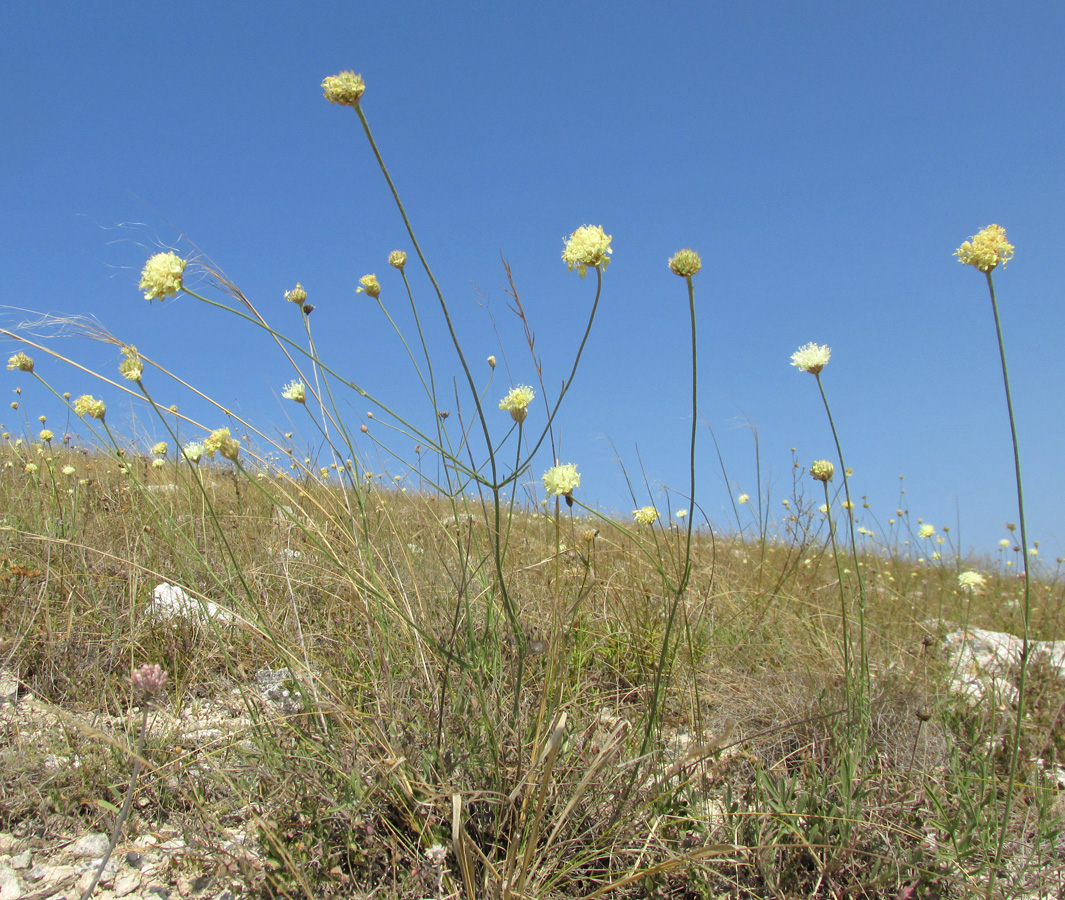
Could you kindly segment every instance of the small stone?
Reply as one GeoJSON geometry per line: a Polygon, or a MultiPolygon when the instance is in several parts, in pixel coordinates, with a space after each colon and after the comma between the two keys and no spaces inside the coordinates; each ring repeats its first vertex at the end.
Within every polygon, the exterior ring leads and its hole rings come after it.
{"type": "Polygon", "coordinates": [[[88,833],[78,840],[71,849],[72,855],[81,858],[101,858],[107,853],[109,846],[109,837],[102,833],[88,833]]]}
{"type": "Polygon", "coordinates": [[[29,869],[32,865],[32,851],[28,849],[18,854],[12,856],[10,864],[12,868],[18,870],[29,869]]]}
{"type": "Polygon", "coordinates": [[[125,858],[127,865],[135,869],[139,869],[143,861],[143,855],[135,851],[131,851],[126,854],[125,858]]]}
{"type": "Polygon", "coordinates": [[[120,898],[132,893],[141,885],[141,875],[136,871],[125,870],[116,877],[113,890],[116,897],[120,898]]]}
{"type": "Polygon", "coordinates": [[[148,900],[155,900],[156,897],[159,900],[168,900],[171,892],[166,888],[159,885],[152,885],[147,888],[145,895],[148,900]]]}
{"type": "Polygon", "coordinates": [[[7,866],[0,866],[0,900],[18,900],[22,893],[21,886],[17,875],[15,871],[7,866]]]}
{"type": "Polygon", "coordinates": [[[36,883],[44,879],[48,873],[48,869],[44,866],[37,864],[24,873],[23,877],[27,882],[36,883]]]}
{"type": "Polygon", "coordinates": [[[0,832],[0,853],[9,853],[17,847],[19,842],[10,832],[0,832]]]}

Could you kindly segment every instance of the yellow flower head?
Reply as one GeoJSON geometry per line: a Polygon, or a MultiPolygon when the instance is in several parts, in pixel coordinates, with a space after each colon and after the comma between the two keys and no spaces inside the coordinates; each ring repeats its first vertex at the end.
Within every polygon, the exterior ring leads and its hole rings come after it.
{"type": "Polygon", "coordinates": [[[669,268],[674,274],[684,277],[690,277],[696,274],[701,268],[702,263],[699,255],[690,249],[685,249],[677,252],[669,261],[669,268]]]}
{"type": "Polygon", "coordinates": [[[487,359],[488,365],[493,369],[496,367],[497,363],[496,357],[494,355],[490,355],[487,359]]]}
{"type": "Polygon", "coordinates": [[[918,532],[919,538],[926,539],[932,537],[935,533],[935,527],[931,524],[922,524],[918,532]]]}
{"type": "Polygon", "coordinates": [[[972,570],[963,572],[958,575],[958,581],[960,586],[975,591],[983,588],[986,584],[986,578],[980,573],[972,570]]]}
{"type": "Polygon", "coordinates": [[[7,365],[8,370],[16,370],[24,372],[32,372],[34,365],[33,360],[23,352],[19,352],[9,358],[7,365]]]}
{"type": "Polygon", "coordinates": [[[195,464],[199,463],[205,451],[203,443],[194,441],[187,443],[183,450],[183,455],[191,462],[195,464]]]}
{"type": "Polygon", "coordinates": [[[220,453],[223,457],[235,462],[238,458],[240,445],[236,439],[232,438],[228,427],[214,430],[203,443],[204,451],[213,458],[216,452],[220,453]]]}
{"type": "Polygon", "coordinates": [[[580,477],[575,464],[566,464],[560,465],[556,464],[545,473],[543,477],[544,486],[548,496],[570,496],[573,490],[580,485],[580,477]]]}
{"type": "Polygon", "coordinates": [[[165,456],[168,450],[168,446],[166,442],[157,442],[152,448],[152,454],[159,456],[165,456]]]}
{"type": "Polygon", "coordinates": [[[136,350],[135,346],[129,345],[122,348],[124,358],[120,364],[119,369],[120,374],[125,378],[138,383],[141,381],[144,365],[136,350]]]}
{"type": "Polygon", "coordinates": [[[302,381],[296,380],[288,384],[282,391],[282,396],[286,399],[299,403],[306,403],[306,387],[302,381]]]}
{"type": "Polygon", "coordinates": [[[375,274],[371,274],[360,277],[360,286],[356,289],[356,293],[364,292],[369,296],[375,299],[379,298],[381,289],[375,274]]]}
{"type": "Polygon", "coordinates": [[[988,226],[960,246],[954,255],[964,264],[972,266],[985,273],[991,272],[1000,262],[1005,267],[1014,254],[1014,246],[1006,240],[1005,229],[995,223],[988,226]]]}
{"type": "Polygon", "coordinates": [[[95,399],[90,395],[86,395],[81,396],[74,401],[74,410],[77,415],[81,417],[90,416],[88,417],[100,420],[104,419],[106,408],[104,401],[95,399]]]}
{"type": "Polygon", "coordinates": [[[637,524],[651,526],[658,519],[659,515],[656,509],[652,506],[646,506],[638,510],[634,510],[632,514],[637,524]]]}
{"type": "Polygon", "coordinates": [[[750,499],[748,494],[742,492],[737,498],[737,502],[742,505],[748,503],[750,499]]]}
{"type": "Polygon", "coordinates": [[[150,301],[157,298],[173,297],[183,286],[183,273],[187,262],[172,252],[154,254],[147,262],[143,270],[139,288],[145,292],[144,297],[150,301]]]}
{"type": "Polygon", "coordinates": [[[42,429],[39,433],[39,440],[44,443],[49,443],[55,438],[54,432],[49,429],[42,429]]]}
{"type": "Polygon", "coordinates": [[[831,350],[828,346],[819,345],[815,343],[808,343],[797,350],[791,357],[791,364],[797,367],[802,371],[814,374],[820,373],[830,360],[831,350]]]}
{"type": "Polygon", "coordinates": [[[322,83],[325,98],[332,104],[345,105],[353,107],[357,106],[366,86],[361,75],[350,71],[343,71],[339,75],[326,77],[322,83]]]}
{"type": "Polygon", "coordinates": [[[824,483],[831,481],[834,475],[834,465],[829,461],[824,459],[815,461],[811,464],[810,471],[813,478],[824,483]]]}
{"type": "Polygon", "coordinates": [[[567,240],[561,257],[571,271],[576,267],[581,278],[585,277],[586,269],[600,267],[605,270],[610,260],[609,256],[612,252],[610,245],[612,237],[606,234],[601,226],[587,226],[579,227],[567,240]]]}
{"type": "Polygon", "coordinates": [[[404,251],[396,250],[389,253],[388,262],[392,267],[402,270],[407,262],[407,255],[404,251]]]}
{"type": "Polygon", "coordinates": [[[524,385],[520,385],[511,389],[507,396],[500,402],[499,409],[509,411],[513,420],[519,423],[523,422],[527,415],[527,408],[530,402],[534,399],[535,395],[531,387],[524,385]]]}
{"type": "Polygon", "coordinates": [[[296,283],[298,284],[291,290],[283,292],[285,300],[302,306],[307,299],[307,292],[302,287],[300,283],[296,283]]]}

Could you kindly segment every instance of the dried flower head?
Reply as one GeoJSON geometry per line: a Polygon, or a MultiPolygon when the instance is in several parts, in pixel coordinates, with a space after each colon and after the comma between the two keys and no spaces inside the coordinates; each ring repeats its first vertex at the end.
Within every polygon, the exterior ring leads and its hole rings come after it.
{"type": "Polygon", "coordinates": [[[360,286],[356,288],[356,293],[364,292],[372,298],[379,299],[381,289],[375,274],[371,274],[360,277],[360,286]]]}
{"type": "Polygon", "coordinates": [[[9,358],[7,365],[8,370],[16,370],[24,372],[33,372],[34,364],[32,359],[23,352],[18,352],[9,358]]]}
{"type": "Polygon", "coordinates": [[[122,348],[123,359],[119,366],[119,371],[122,376],[127,379],[138,383],[141,381],[144,365],[142,359],[140,358],[135,346],[127,345],[122,348]]]}
{"type": "Polygon", "coordinates": [[[831,481],[834,475],[834,466],[832,462],[823,459],[815,461],[811,464],[810,471],[813,478],[824,483],[831,481]]]}
{"type": "Polygon", "coordinates": [[[204,451],[213,458],[216,452],[220,453],[223,457],[235,462],[238,458],[240,445],[236,439],[231,437],[229,428],[215,429],[203,443],[204,451]]]}
{"type": "Polygon", "coordinates": [[[44,443],[49,443],[55,438],[54,432],[49,429],[42,429],[39,433],[39,440],[44,443]]]}
{"type": "Polygon", "coordinates": [[[306,402],[306,387],[302,381],[295,380],[286,385],[282,392],[282,397],[301,404],[306,402]]]}
{"type": "Polygon", "coordinates": [[[808,343],[797,350],[791,357],[791,364],[801,370],[815,375],[821,372],[830,360],[831,350],[828,346],[819,345],[815,343],[808,343]]]}
{"type": "Polygon", "coordinates": [[[573,490],[580,485],[580,477],[575,464],[556,464],[547,471],[543,477],[544,486],[548,496],[570,496],[573,490]]]}
{"type": "Polygon", "coordinates": [[[402,270],[407,262],[407,253],[401,250],[393,250],[388,257],[388,264],[397,269],[402,270]]]}
{"type": "Polygon", "coordinates": [[[960,246],[954,254],[963,264],[970,265],[985,273],[992,271],[1000,262],[1005,268],[1014,255],[1014,246],[1006,240],[1005,229],[995,223],[988,226],[960,246]]]}
{"type": "Polygon", "coordinates": [[[527,408],[530,402],[534,399],[535,395],[531,387],[524,385],[520,385],[511,389],[508,394],[499,404],[499,409],[509,411],[513,420],[519,423],[523,422],[527,415],[527,408]]]}
{"type": "Polygon", "coordinates": [[[612,252],[610,245],[612,237],[604,233],[603,227],[586,225],[573,232],[567,240],[561,257],[571,271],[576,267],[581,278],[585,277],[586,269],[600,267],[605,270],[610,260],[609,256],[612,252]]]}
{"type": "Polygon", "coordinates": [[[163,299],[174,296],[183,286],[183,273],[187,262],[172,252],[156,254],[149,258],[143,270],[139,288],[145,292],[144,297],[150,301],[156,298],[163,299]]]}
{"type": "Polygon", "coordinates": [[[205,451],[204,445],[200,442],[193,441],[186,444],[183,450],[183,454],[188,460],[194,464],[199,463],[205,451]]]}
{"type": "Polygon", "coordinates": [[[90,395],[86,394],[81,396],[74,401],[74,410],[77,415],[81,417],[89,416],[89,417],[100,420],[104,419],[106,408],[105,403],[101,400],[97,400],[90,395]]]}
{"type": "Polygon", "coordinates": [[[307,299],[307,292],[302,287],[300,283],[296,283],[298,284],[291,290],[283,292],[285,300],[302,306],[307,299]]]}
{"type": "Polygon", "coordinates": [[[659,517],[657,510],[652,506],[646,506],[638,510],[634,510],[632,514],[637,524],[650,526],[654,524],[659,517]]]}
{"type": "Polygon", "coordinates": [[[168,446],[166,442],[157,442],[152,448],[152,454],[159,456],[165,456],[168,450],[168,446]]]}
{"type": "Polygon", "coordinates": [[[674,274],[684,277],[690,277],[696,274],[701,268],[702,263],[699,255],[690,249],[684,249],[676,253],[669,261],[669,268],[674,274]]]}
{"type": "Polygon", "coordinates": [[[365,84],[362,76],[351,71],[344,71],[337,75],[326,77],[322,83],[325,98],[332,104],[345,105],[353,107],[357,106],[361,97],[365,90],[365,84]]]}
{"type": "Polygon", "coordinates": [[[131,680],[135,691],[142,696],[145,700],[149,700],[157,696],[163,689],[167,683],[168,679],[166,672],[158,664],[143,664],[132,673],[131,680]]]}
{"type": "Polygon", "coordinates": [[[986,579],[981,573],[970,570],[962,572],[958,576],[959,587],[970,589],[970,591],[976,591],[986,586],[986,579]]]}

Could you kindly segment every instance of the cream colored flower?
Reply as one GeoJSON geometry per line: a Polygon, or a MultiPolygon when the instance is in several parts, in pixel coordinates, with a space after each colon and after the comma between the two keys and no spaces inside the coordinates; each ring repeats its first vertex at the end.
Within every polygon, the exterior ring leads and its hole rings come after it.
{"type": "Polygon", "coordinates": [[[669,261],[668,265],[671,271],[675,274],[682,277],[690,277],[698,273],[702,264],[699,255],[690,249],[685,249],[677,252],[669,261]]]}
{"type": "Polygon", "coordinates": [[[511,389],[507,396],[500,402],[499,409],[509,411],[513,420],[519,423],[523,422],[527,415],[527,408],[530,402],[534,399],[535,395],[531,387],[524,385],[520,385],[511,389]]]}
{"type": "Polygon", "coordinates": [[[356,288],[356,293],[364,292],[370,297],[375,299],[379,298],[381,289],[375,274],[371,274],[360,277],[360,286],[356,288]]]}
{"type": "Polygon", "coordinates": [[[168,450],[168,446],[166,442],[157,442],[152,448],[152,455],[165,456],[168,450]]]}
{"type": "Polygon", "coordinates": [[[194,464],[198,464],[204,454],[205,450],[204,443],[193,441],[186,444],[183,450],[183,454],[188,460],[194,464]]]}
{"type": "Polygon", "coordinates": [[[297,285],[291,290],[284,292],[284,300],[303,306],[307,299],[307,294],[306,290],[302,288],[301,284],[297,282],[297,285]]]}
{"type": "Polygon", "coordinates": [[[652,506],[646,506],[638,510],[634,510],[632,514],[637,524],[651,526],[659,517],[657,510],[652,506]]]}
{"type": "Polygon", "coordinates": [[[30,463],[25,464],[24,473],[33,475],[37,473],[38,469],[38,465],[35,463],[30,462],[30,463]]]}
{"type": "Polygon", "coordinates": [[[44,443],[49,443],[55,438],[54,432],[49,429],[42,429],[39,433],[39,440],[44,443]]]}
{"type": "Polygon", "coordinates": [[[326,77],[322,83],[325,98],[332,104],[345,105],[353,107],[357,106],[366,86],[362,76],[351,71],[343,71],[338,75],[326,77]]]}
{"type": "Polygon", "coordinates": [[[127,345],[122,348],[123,359],[119,366],[119,372],[125,378],[134,382],[140,382],[142,377],[144,366],[143,362],[139,356],[135,346],[127,345]]]}
{"type": "Polygon", "coordinates": [[[494,355],[490,355],[487,359],[489,366],[493,369],[496,367],[497,363],[496,357],[494,355]]]}
{"type": "Polygon", "coordinates": [[[580,485],[580,477],[575,464],[566,464],[560,465],[556,464],[545,473],[543,477],[544,486],[548,496],[570,496],[572,491],[580,485]]]}
{"type": "Polygon", "coordinates": [[[750,499],[748,494],[742,493],[737,497],[737,502],[742,505],[748,503],[750,499]]]}
{"type": "Polygon", "coordinates": [[[401,250],[393,250],[388,257],[388,262],[391,266],[400,270],[403,270],[407,261],[407,253],[401,250]]]}
{"type": "Polygon", "coordinates": [[[90,395],[85,394],[81,396],[74,401],[74,410],[77,415],[81,417],[89,416],[89,417],[100,420],[104,419],[106,408],[105,403],[101,400],[97,400],[90,395]]]}
{"type": "Polygon", "coordinates": [[[815,343],[808,343],[791,355],[791,364],[801,370],[815,375],[821,372],[830,360],[831,350],[828,346],[819,345],[815,343]]]}
{"type": "Polygon", "coordinates": [[[824,483],[832,480],[834,475],[834,465],[829,461],[824,459],[815,461],[811,465],[810,472],[813,478],[824,483]]]}
{"type": "Polygon", "coordinates": [[[231,437],[228,427],[214,430],[203,443],[204,451],[213,458],[217,451],[225,458],[235,462],[238,458],[240,445],[236,439],[231,437]]]}
{"type": "Polygon", "coordinates": [[[139,288],[145,292],[144,297],[150,301],[157,298],[162,299],[174,296],[183,286],[183,273],[187,262],[172,252],[156,254],[149,258],[143,270],[139,288]]]}
{"type": "Polygon", "coordinates": [[[63,468],[59,470],[61,472],[69,478],[72,476],[77,474],[78,470],[71,466],[63,466],[63,468]]]}
{"type": "Polygon", "coordinates": [[[1014,246],[1006,240],[1005,229],[998,225],[991,224],[960,246],[954,255],[964,264],[972,266],[985,273],[992,271],[1000,262],[1005,268],[1014,255],[1014,246]]]}
{"type": "Polygon", "coordinates": [[[610,261],[609,256],[612,252],[610,245],[612,237],[606,234],[600,226],[585,226],[579,228],[567,239],[562,258],[571,272],[576,267],[581,278],[585,277],[587,267],[595,268],[600,266],[604,271],[610,261]]]}
{"type": "Polygon", "coordinates": [[[959,586],[975,591],[984,588],[986,584],[986,579],[981,573],[971,570],[960,573],[958,577],[959,586]]]}
{"type": "Polygon", "coordinates": [[[918,534],[920,538],[925,539],[932,537],[935,533],[935,527],[930,524],[922,524],[919,529],[918,534]]]}
{"type": "Polygon", "coordinates": [[[153,460],[151,464],[152,468],[159,469],[163,468],[165,465],[165,460],[158,458],[153,460]]]}
{"type": "Polygon", "coordinates": [[[282,397],[298,403],[306,403],[306,387],[302,381],[296,380],[286,385],[282,392],[282,397]]]}
{"type": "Polygon", "coordinates": [[[9,358],[7,365],[8,370],[16,370],[26,372],[32,372],[34,367],[34,363],[32,359],[23,352],[18,352],[9,358]]]}

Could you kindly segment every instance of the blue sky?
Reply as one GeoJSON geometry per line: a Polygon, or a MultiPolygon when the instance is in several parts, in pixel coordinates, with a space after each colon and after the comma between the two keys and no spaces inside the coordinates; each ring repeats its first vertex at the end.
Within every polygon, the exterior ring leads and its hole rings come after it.
{"type": "MultiPolygon", "coordinates": [[[[1016,514],[1011,450],[991,311],[982,275],[951,258],[958,244],[992,221],[1005,226],[1017,257],[996,279],[1011,368],[1029,507],[1029,530],[1047,564],[1063,553],[1062,282],[1065,9],[1042,3],[649,3],[128,4],[5,4],[0,14],[0,202],[6,212],[0,248],[6,303],[18,309],[94,316],[112,332],[272,434],[299,425],[298,410],[278,396],[293,374],[262,334],[188,297],[149,305],[137,291],[140,268],[160,245],[211,257],[276,327],[299,339],[302,325],[281,294],[300,280],[316,309],[311,319],[323,358],[425,428],[432,415],[384,315],[354,287],[366,272],[379,275],[388,307],[408,330],[409,306],[386,254],[411,246],[353,112],[326,103],[321,78],[351,68],[367,78],[363,107],[447,300],[479,384],[488,383],[487,355],[502,359],[485,396],[493,408],[512,383],[536,383],[519,322],[509,311],[501,255],[510,263],[552,391],[567,373],[594,295],[594,276],[581,280],[560,261],[564,236],[585,223],[613,234],[613,257],[581,369],[558,421],[562,461],[579,464],[582,500],[605,511],[631,511],[622,464],[638,488],[637,502],[665,506],[666,488],[685,493],[691,409],[687,297],[665,261],[681,247],[700,251],[705,266],[695,280],[700,354],[698,502],[717,525],[733,520],[729,492],[755,494],[757,469],[751,424],[758,430],[762,484],[775,518],[792,491],[792,456],[804,465],[835,452],[814,379],[789,366],[790,353],[810,340],[833,347],[823,378],[858,495],[866,496],[883,529],[899,504],[900,475],[910,518],[949,526],[963,549],[993,550],[1016,514]]],[[[110,418],[150,440],[166,437],[161,426],[82,372],[37,362],[55,388],[107,398],[110,418]]],[[[408,265],[442,382],[459,375],[426,277],[408,265]]],[[[64,337],[51,346],[110,376],[119,359],[114,347],[64,337]]],[[[220,415],[159,379],[156,398],[214,427],[220,415]]],[[[23,385],[22,412],[31,418],[55,407],[25,376],[2,370],[5,392],[23,385]]],[[[368,404],[354,398],[349,415],[360,422],[368,404]]],[[[28,316],[7,309],[6,327],[28,316]]],[[[4,406],[7,429],[23,427],[4,406]]]]}

